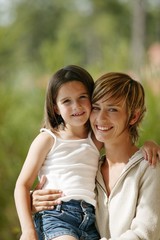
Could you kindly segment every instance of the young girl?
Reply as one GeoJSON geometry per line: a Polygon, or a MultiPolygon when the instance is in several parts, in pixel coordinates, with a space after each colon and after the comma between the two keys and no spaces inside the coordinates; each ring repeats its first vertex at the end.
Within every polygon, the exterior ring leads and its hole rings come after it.
{"type": "Polygon", "coordinates": [[[90,126],[88,121],[91,110],[91,98],[94,82],[89,73],[80,67],[72,65],[61,69],[54,74],[49,83],[46,95],[45,114],[45,118],[44,127],[33,142],[29,150],[27,157],[17,181],[15,189],[15,199],[17,210],[19,217],[22,231],[21,240],[38,240],[37,235],[33,223],[30,206],[30,190],[39,172],[39,179],[43,175],[47,176],[47,181],[44,187],[46,189],[61,189],[65,195],[61,197],[62,204],[58,205],[51,211],[43,211],[36,214],[35,221],[38,227],[42,231],[41,238],[50,239],[57,239],[74,240],[82,238],[86,240],[97,240],[100,238],[95,226],[95,207],[96,203],[95,198],[95,178],[97,170],[99,157],[99,151],[102,146],[94,137],[90,130],[90,126]]]}
{"type": "Polygon", "coordinates": [[[99,169],[97,176],[97,205],[96,218],[100,235],[105,237],[110,240],[114,239],[119,240],[125,239],[129,240],[133,239],[160,240],[160,163],[158,160],[155,168],[148,167],[148,163],[144,158],[140,149],[135,145],[138,138],[138,128],[144,116],[145,110],[144,91],[142,85],[127,75],[122,73],[108,73],[99,78],[95,83],[95,87],[92,98],[92,112],[90,118],[91,126],[96,138],[104,144],[106,156],[104,156],[100,162],[99,169]]]}

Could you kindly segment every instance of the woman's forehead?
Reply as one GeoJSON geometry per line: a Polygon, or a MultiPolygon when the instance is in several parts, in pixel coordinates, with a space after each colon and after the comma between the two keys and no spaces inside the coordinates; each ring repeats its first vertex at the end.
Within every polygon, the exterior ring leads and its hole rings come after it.
{"type": "Polygon", "coordinates": [[[110,95],[106,95],[100,98],[100,99],[93,103],[99,103],[100,104],[101,103],[105,103],[109,105],[125,105],[125,98],[123,97],[115,97],[110,95]]]}

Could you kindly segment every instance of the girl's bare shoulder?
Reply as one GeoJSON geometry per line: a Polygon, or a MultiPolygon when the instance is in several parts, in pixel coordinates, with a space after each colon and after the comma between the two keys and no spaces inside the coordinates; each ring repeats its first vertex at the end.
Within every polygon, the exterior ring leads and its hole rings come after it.
{"type": "Polygon", "coordinates": [[[53,137],[49,134],[46,132],[40,132],[36,137],[32,143],[32,146],[36,147],[37,146],[43,149],[44,148],[48,151],[51,149],[55,141],[53,137]]]}

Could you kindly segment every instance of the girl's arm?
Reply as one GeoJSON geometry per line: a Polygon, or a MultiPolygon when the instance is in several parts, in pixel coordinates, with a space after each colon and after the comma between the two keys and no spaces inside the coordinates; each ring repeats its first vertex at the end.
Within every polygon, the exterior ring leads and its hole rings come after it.
{"type": "Polygon", "coordinates": [[[20,240],[29,240],[27,239],[38,240],[32,219],[31,211],[30,190],[37,176],[39,170],[44,161],[46,156],[51,148],[53,144],[54,140],[49,134],[43,132],[38,135],[33,142],[30,147],[28,154],[21,171],[16,183],[14,194],[15,198],[15,202],[20,222],[22,233],[20,240]]]}

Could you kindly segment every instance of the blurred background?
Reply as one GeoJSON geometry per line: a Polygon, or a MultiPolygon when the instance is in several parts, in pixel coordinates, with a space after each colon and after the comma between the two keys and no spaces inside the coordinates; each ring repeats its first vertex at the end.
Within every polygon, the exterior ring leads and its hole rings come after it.
{"type": "Polygon", "coordinates": [[[146,93],[147,113],[141,129],[140,145],[147,139],[153,139],[160,144],[160,129],[159,125],[160,115],[160,0],[154,0],[48,0],[0,0],[0,143],[0,180],[1,184],[0,193],[0,240],[14,240],[19,239],[19,223],[14,205],[13,192],[16,180],[26,156],[29,147],[33,139],[38,133],[42,123],[45,91],[47,83],[51,75],[60,68],[69,64],[74,64],[79,65],[87,69],[95,79],[103,73],[113,71],[124,71],[143,83],[146,93]]]}

